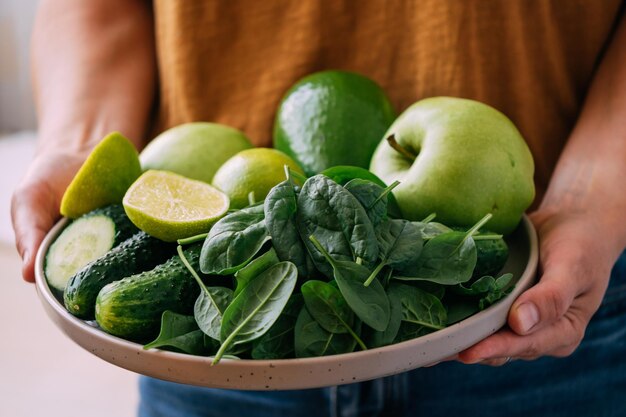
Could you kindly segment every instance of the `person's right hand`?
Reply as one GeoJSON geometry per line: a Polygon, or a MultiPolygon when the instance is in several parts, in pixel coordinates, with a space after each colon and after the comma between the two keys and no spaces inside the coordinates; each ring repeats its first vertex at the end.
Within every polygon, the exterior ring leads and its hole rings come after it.
{"type": "Polygon", "coordinates": [[[46,234],[51,228],[60,215],[59,210],[61,199],[66,188],[88,155],[88,151],[78,152],[71,152],[59,150],[49,151],[39,152],[30,165],[25,176],[13,194],[11,206],[11,213],[17,249],[23,261],[22,272],[23,277],[26,281],[34,282],[34,264],[37,251],[46,234]]]}

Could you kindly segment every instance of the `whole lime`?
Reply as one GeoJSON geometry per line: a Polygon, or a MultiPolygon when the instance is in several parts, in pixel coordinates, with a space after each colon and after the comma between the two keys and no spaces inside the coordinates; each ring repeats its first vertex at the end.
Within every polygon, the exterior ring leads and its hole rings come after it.
{"type": "Polygon", "coordinates": [[[323,71],[308,76],[300,80],[287,92],[280,105],[275,119],[273,139],[275,148],[284,152],[298,162],[309,176],[332,166],[339,165],[351,165],[367,168],[373,153],[384,134],[395,118],[395,112],[381,87],[371,80],[361,75],[343,71],[323,71]]]}
{"type": "Polygon", "coordinates": [[[165,131],[152,140],[140,154],[141,167],[144,171],[149,169],[170,171],[189,178],[211,183],[214,174],[223,163],[238,152],[252,147],[248,138],[240,131],[231,127],[215,123],[201,122],[194,122],[180,125],[165,131]]]}
{"type": "Polygon", "coordinates": [[[265,198],[272,187],[285,180],[285,164],[293,171],[303,175],[302,170],[294,160],[278,150],[266,148],[254,148],[241,151],[224,163],[215,174],[212,184],[227,195],[230,199],[230,209],[236,209],[246,207],[251,203],[261,201],[265,198]]]}

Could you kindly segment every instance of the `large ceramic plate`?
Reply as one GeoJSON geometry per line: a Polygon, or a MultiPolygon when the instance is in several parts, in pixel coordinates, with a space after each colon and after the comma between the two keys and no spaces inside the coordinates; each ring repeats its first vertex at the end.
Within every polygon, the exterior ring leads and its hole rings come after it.
{"type": "Polygon", "coordinates": [[[536,233],[528,218],[524,217],[519,227],[507,240],[510,250],[510,256],[504,270],[513,273],[517,280],[515,288],[507,297],[485,310],[447,328],[412,340],[376,349],[323,357],[280,360],[246,360],[224,359],[213,367],[209,358],[157,350],[144,350],[142,346],[107,334],[90,322],[83,321],[69,314],[52,293],[44,277],[43,266],[44,256],[49,246],[64,227],[65,221],[61,221],[49,232],[38,253],[36,263],[36,284],[39,296],[48,315],[65,334],[80,346],[97,356],[115,365],[138,373],[176,382],[209,387],[254,390],[269,390],[298,389],[337,385],[372,379],[399,373],[434,363],[447,358],[489,336],[505,324],[508,312],[514,300],[534,282],[538,258],[536,233]]]}

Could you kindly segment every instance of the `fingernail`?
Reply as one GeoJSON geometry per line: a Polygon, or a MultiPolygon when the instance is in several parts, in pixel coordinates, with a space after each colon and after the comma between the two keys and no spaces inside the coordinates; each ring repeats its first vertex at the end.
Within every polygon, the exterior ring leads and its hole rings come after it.
{"type": "Polygon", "coordinates": [[[539,312],[537,308],[533,303],[528,302],[522,304],[517,308],[517,312],[522,332],[527,332],[538,323],[539,319],[539,312]]]}

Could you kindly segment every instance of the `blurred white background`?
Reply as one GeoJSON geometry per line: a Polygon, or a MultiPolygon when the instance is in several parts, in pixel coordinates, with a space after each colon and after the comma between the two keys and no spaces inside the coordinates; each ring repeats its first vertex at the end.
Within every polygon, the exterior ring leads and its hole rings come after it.
{"type": "Polygon", "coordinates": [[[44,312],[36,295],[35,287],[22,281],[20,272],[21,264],[14,246],[13,232],[10,223],[10,197],[13,190],[23,176],[34,153],[36,121],[33,105],[29,63],[30,37],[38,0],[0,0],[0,265],[4,287],[0,293],[0,333],[3,337],[0,353],[0,416],[12,417],[67,416],[87,415],[91,417],[110,416],[122,417],[135,415],[137,398],[136,375],[106,363],[77,346],[58,330],[44,312]]]}

